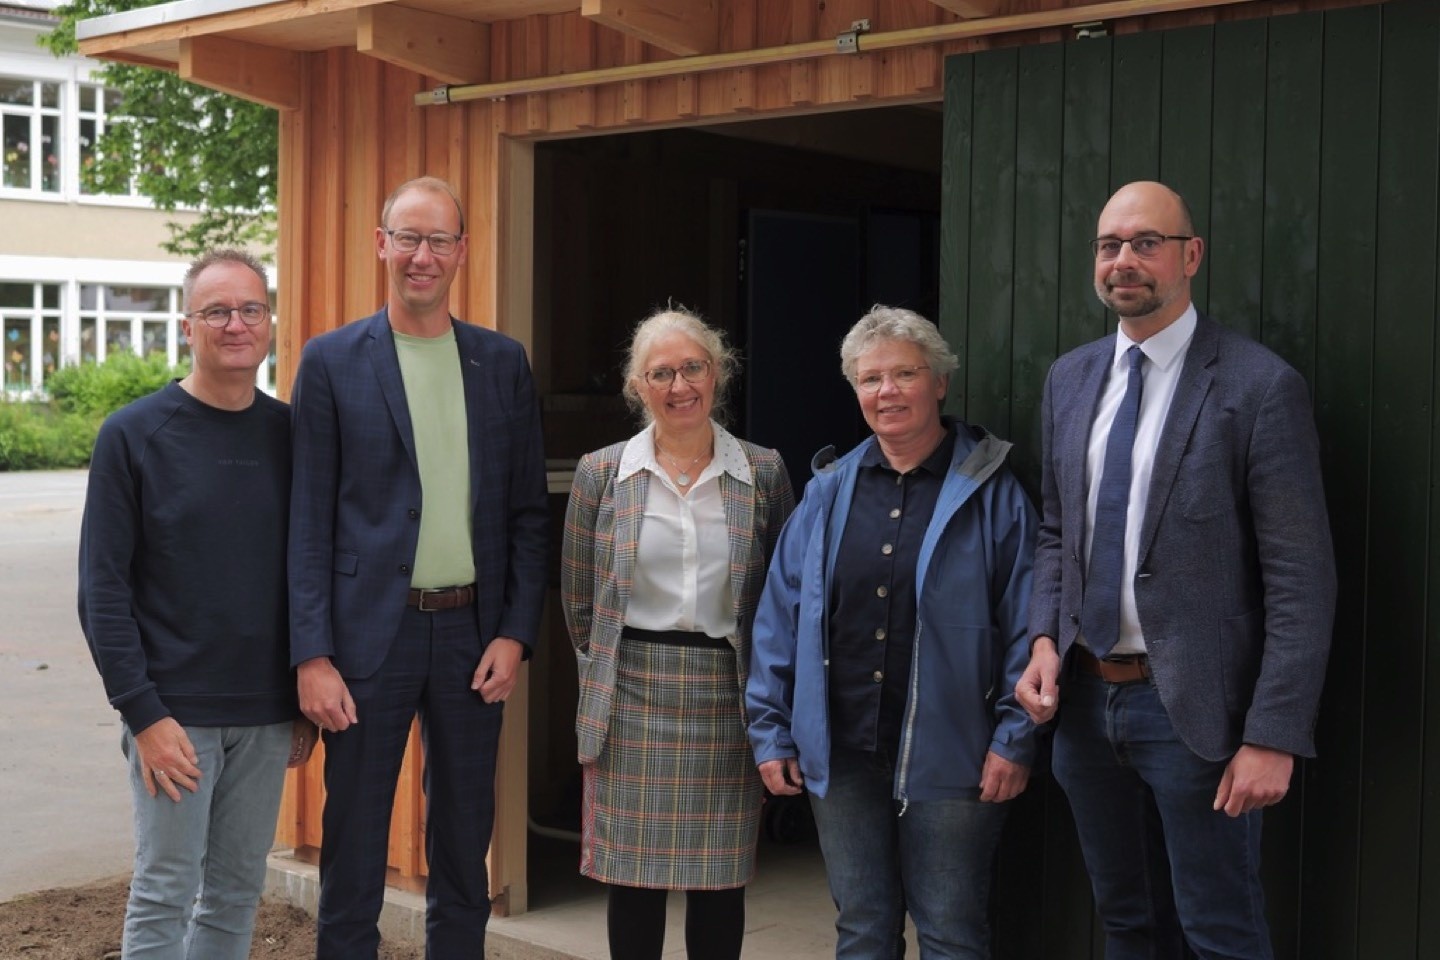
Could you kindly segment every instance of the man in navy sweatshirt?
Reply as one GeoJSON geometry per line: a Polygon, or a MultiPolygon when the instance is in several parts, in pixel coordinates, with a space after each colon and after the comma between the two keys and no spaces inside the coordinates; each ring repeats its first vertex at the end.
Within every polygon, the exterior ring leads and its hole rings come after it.
{"type": "Polygon", "coordinates": [[[288,409],[255,387],[257,367],[267,358],[271,328],[265,272],[257,260],[240,250],[215,250],[194,261],[184,279],[184,332],[192,354],[192,373],[112,414],[101,428],[92,457],[79,551],[79,617],[110,701],[124,719],[122,749],[129,763],[137,850],[121,953],[125,960],[245,960],[288,765],[304,763],[315,741],[313,726],[299,717],[289,658],[285,570],[291,459],[288,409]]]}

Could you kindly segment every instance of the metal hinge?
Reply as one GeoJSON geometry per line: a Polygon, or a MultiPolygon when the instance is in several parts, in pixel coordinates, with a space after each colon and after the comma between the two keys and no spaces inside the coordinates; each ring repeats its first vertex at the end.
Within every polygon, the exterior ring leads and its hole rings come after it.
{"type": "Polygon", "coordinates": [[[849,31],[840,33],[836,39],[836,48],[838,53],[849,54],[859,52],[859,35],[871,31],[871,23],[869,19],[859,19],[852,22],[849,31]]]}
{"type": "Polygon", "coordinates": [[[450,85],[442,85],[431,90],[430,95],[431,99],[431,103],[436,105],[447,104],[450,102],[449,93],[450,85]]]}

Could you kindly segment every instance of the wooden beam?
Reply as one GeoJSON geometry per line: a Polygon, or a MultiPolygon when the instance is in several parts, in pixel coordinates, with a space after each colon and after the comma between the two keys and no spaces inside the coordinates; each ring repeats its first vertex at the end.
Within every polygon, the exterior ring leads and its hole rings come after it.
{"type": "Polygon", "coordinates": [[[969,19],[998,16],[1005,8],[1013,5],[1013,0],[928,0],[933,4],[958,15],[969,19]]]}
{"type": "MultiPolygon", "coordinates": [[[[792,43],[765,48],[736,50],[687,58],[639,63],[548,76],[498,82],[416,94],[415,103],[424,106],[484,99],[498,99],[525,94],[575,89],[595,85],[728,70],[854,54],[838,53],[835,39],[792,43]]],[[[859,35],[856,52],[867,53],[1039,29],[1058,27],[1095,20],[1106,20],[1249,3],[1254,0],[1105,0],[1057,9],[859,35]]]]}
{"type": "Polygon", "coordinates": [[[302,55],[297,52],[235,40],[209,36],[185,39],[180,42],[179,76],[186,80],[282,110],[295,109],[301,105],[301,75],[302,55]]]}
{"type": "Polygon", "coordinates": [[[601,25],[681,56],[691,56],[713,52],[718,48],[719,30],[718,0],[582,0],[581,16],[601,25]]]}
{"type": "Polygon", "coordinates": [[[360,8],[357,12],[357,51],[447,83],[473,83],[482,81],[489,76],[489,25],[465,19],[387,4],[360,8]]]}

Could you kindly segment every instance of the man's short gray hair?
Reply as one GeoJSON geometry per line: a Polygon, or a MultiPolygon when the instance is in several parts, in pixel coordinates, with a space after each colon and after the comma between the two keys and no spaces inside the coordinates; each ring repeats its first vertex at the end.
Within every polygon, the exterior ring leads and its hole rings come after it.
{"type": "Polygon", "coordinates": [[[739,369],[738,353],[726,343],[724,333],[708,324],[696,313],[681,305],[670,304],[640,321],[632,335],[628,350],[622,394],[633,411],[647,425],[652,418],[639,391],[644,381],[644,364],[655,342],[668,333],[679,332],[696,342],[712,361],[715,386],[711,417],[723,423],[730,382],[739,369]]]}
{"type": "Polygon", "coordinates": [[[845,336],[840,349],[843,375],[851,384],[855,381],[860,356],[879,343],[890,341],[904,341],[916,344],[925,355],[928,367],[936,378],[946,376],[958,368],[959,361],[933,323],[914,311],[877,304],[857,322],[845,336]]]}
{"type": "Polygon", "coordinates": [[[200,274],[210,267],[222,263],[235,263],[250,269],[260,278],[262,285],[268,292],[269,286],[266,270],[260,260],[249,252],[236,248],[217,248],[205,252],[190,264],[183,278],[182,289],[183,309],[188,313],[192,308],[191,298],[194,286],[200,274]]]}

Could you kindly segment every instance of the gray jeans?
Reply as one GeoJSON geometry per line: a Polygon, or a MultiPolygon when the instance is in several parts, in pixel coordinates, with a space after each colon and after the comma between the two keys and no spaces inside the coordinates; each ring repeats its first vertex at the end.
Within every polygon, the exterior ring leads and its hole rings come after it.
{"type": "Polygon", "coordinates": [[[134,872],[125,920],[122,957],[131,960],[247,960],[254,919],[263,886],[267,855],[273,843],[292,732],[291,722],[252,727],[186,727],[201,773],[196,794],[182,789],[179,804],[160,791],[153,799],[146,791],[132,734],[126,728],[121,746],[129,760],[136,845],[134,872]]]}

